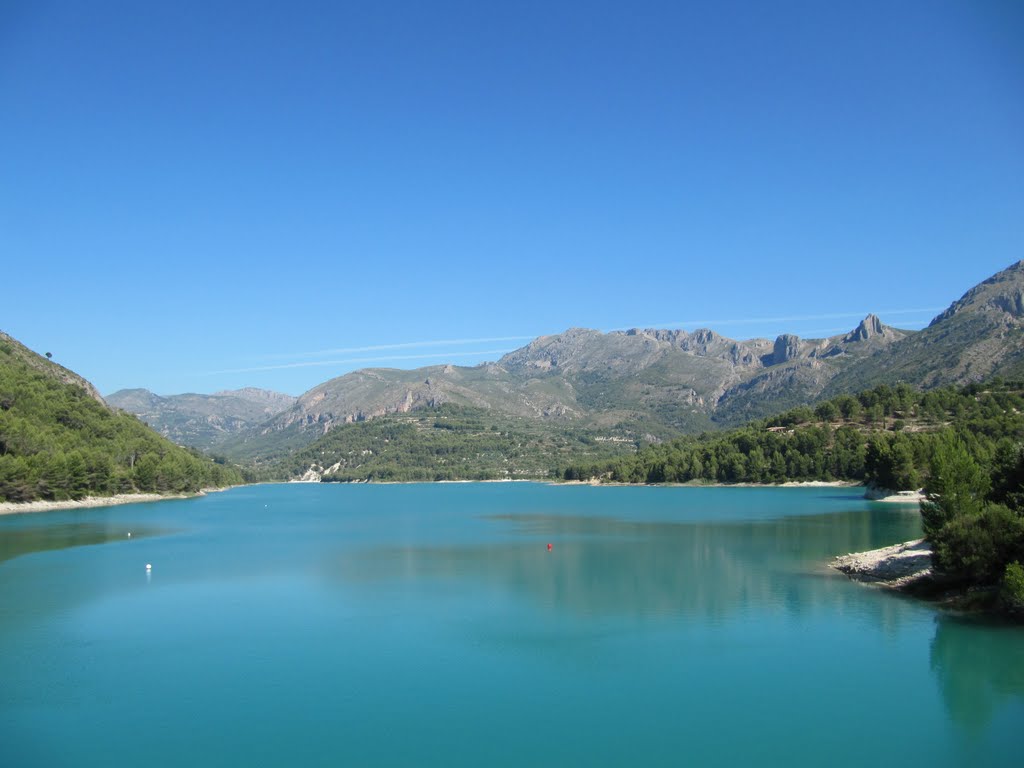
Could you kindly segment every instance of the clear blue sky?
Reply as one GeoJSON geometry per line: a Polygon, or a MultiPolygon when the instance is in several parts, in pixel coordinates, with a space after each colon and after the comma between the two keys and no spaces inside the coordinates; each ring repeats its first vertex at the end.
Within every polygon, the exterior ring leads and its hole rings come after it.
{"type": "Polygon", "coordinates": [[[560,2],[57,2],[6,0],[0,7],[0,329],[93,380],[103,393],[137,385],[165,394],[253,385],[295,393],[354,368],[478,362],[567,327],[709,326],[733,338],[827,335],[853,327],[870,310],[892,325],[918,328],[972,285],[1024,256],[1024,4],[1017,2],[560,2]]]}

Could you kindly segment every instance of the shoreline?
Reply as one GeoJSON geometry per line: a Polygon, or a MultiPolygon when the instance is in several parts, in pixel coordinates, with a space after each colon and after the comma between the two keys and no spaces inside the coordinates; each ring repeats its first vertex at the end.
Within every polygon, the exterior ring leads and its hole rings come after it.
{"type": "Polygon", "coordinates": [[[891,504],[913,504],[916,508],[926,497],[921,491],[913,491],[889,492],[885,489],[872,489],[861,482],[845,480],[825,481],[788,481],[781,483],[711,483],[697,482],[675,483],[640,483],[602,482],[594,480],[570,480],[566,481],[549,481],[548,485],[559,486],[649,487],[692,488],[865,488],[864,499],[870,501],[891,504]]]}
{"type": "MultiPolygon", "coordinates": [[[[555,480],[539,478],[507,478],[484,480],[404,481],[352,481],[338,485],[355,484],[388,485],[497,483],[535,483],[558,487],[586,486],[594,487],[734,488],[847,488],[866,487],[855,481],[789,481],[782,483],[632,483],[602,482],[594,480],[555,480]]],[[[229,486],[224,488],[205,488],[195,493],[181,494],[140,493],[134,494],[120,494],[104,497],[89,496],[79,500],[12,502],[0,500],[0,516],[6,515],[107,507],[135,503],[142,503],[193,498],[239,486],[229,486]]],[[[925,497],[919,492],[904,492],[882,496],[867,488],[864,498],[873,502],[917,505],[925,497]]],[[[281,481],[266,481],[246,485],[285,485],[318,483],[322,481],[292,479],[281,481]]]]}
{"type": "Polygon", "coordinates": [[[1009,620],[1016,624],[1023,620],[1020,612],[1007,607],[1000,597],[999,586],[972,586],[957,583],[932,570],[932,547],[923,539],[915,540],[863,552],[851,553],[833,558],[827,566],[844,574],[851,580],[872,588],[878,588],[930,604],[938,608],[967,616],[984,616],[1001,622],[1009,620]]]}
{"type": "Polygon", "coordinates": [[[852,580],[899,591],[910,591],[933,582],[931,546],[922,538],[863,552],[851,553],[833,558],[829,566],[848,576],[852,580]]]}
{"type": "Polygon", "coordinates": [[[799,487],[814,488],[845,488],[864,487],[862,483],[855,481],[787,481],[783,483],[757,483],[743,482],[735,483],[687,482],[683,483],[675,482],[651,483],[605,482],[596,480],[539,480],[550,485],[557,486],[631,487],[709,488],[795,488],[799,487]]]}
{"type": "Polygon", "coordinates": [[[164,494],[152,493],[120,494],[104,497],[88,496],[82,499],[54,501],[40,500],[25,502],[0,502],[0,516],[9,515],[97,508],[137,503],[143,503],[194,498],[229,489],[230,488],[205,488],[195,493],[183,494],[164,494]]]}
{"type": "Polygon", "coordinates": [[[894,503],[917,504],[927,499],[922,490],[893,492],[886,489],[878,489],[867,487],[865,494],[865,498],[871,501],[875,501],[885,503],[894,503]]]}
{"type": "Polygon", "coordinates": [[[920,491],[887,493],[883,495],[860,482],[849,480],[819,481],[788,481],[781,483],[752,483],[748,482],[732,483],[689,482],[637,483],[601,481],[596,479],[584,480],[562,480],[546,478],[503,478],[483,480],[421,480],[405,481],[383,480],[366,480],[332,481],[293,479],[280,481],[266,481],[260,484],[313,484],[324,482],[342,485],[422,485],[500,483],[534,483],[557,487],[624,487],[647,488],[865,488],[864,500],[890,504],[912,504],[916,507],[925,497],[920,491]]]}

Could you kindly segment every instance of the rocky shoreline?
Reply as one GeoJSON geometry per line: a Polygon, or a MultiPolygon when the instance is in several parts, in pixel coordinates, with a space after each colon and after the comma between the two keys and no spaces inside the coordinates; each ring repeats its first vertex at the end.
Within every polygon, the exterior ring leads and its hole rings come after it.
{"type": "Polygon", "coordinates": [[[830,563],[831,568],[846,574],[850,579],[910,596],[963,615],[986,616],[1001,621],[1024,622],[1024,613],[1017,605],[1008,605],[1002,597],[998,586],[968,586],[951,581],[940,573],[932,572],[932,550],[925,540],[919,539],[865,552],[853,553],[837,557],[830,563]]]}
{"type": "Polygon", "coordinates": [[[919,539],[869,551],[849,554],[837,557],[830,563],[831,567],[849,576],[851,579],[887,588],[906,591],[918,588],[932,581],[932,553],[930,545],[923,539],[919,539]]]}
{"type": "Polygon", "coordinates": [[[0,502],[0,515],[16,514],[104,507],[118,505],[191,498],[222,490],[227,490],[227,488],[206,488],[195,493],[181,494],[140,493],[132,494],[120,494],[104,497],[87,497],[77,500],[48,501],[44,500],[25,502],[0,502]]]}

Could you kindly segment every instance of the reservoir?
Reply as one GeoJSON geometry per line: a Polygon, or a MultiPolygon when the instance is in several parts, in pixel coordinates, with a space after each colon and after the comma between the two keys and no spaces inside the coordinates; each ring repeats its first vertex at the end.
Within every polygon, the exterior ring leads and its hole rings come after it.
{"type": "Polygon", "coordinates": [[[850,581],[826,566],[832,557],[920,536],[917,507],[864,501],[861,489],[554,486],[528,483],[389,485],[300,484],[248,486],[195,499],[0,517],[0,766],[524,766],[710,766],[1016,765],[1024,719],[1024,629],[967,617],[850,581]]]}

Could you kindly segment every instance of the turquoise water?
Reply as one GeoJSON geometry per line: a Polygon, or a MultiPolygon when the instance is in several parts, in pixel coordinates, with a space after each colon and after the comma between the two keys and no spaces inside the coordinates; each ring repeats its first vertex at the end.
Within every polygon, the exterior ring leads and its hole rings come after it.
{"type": "Polygon", "coordinates": [[[653,488],[562,487],[516,484],[254,486],[190,500],[0,518],[0,766],[416,765],[421,766],[808,765],[918,764],[931,765],[1017,765],[1024,714],[1024,630],[956,618],[923,604],[856,584],[822,566],[831,556],[913,538],[919,531],[916,509],[864,502],[855,489],[653,488]]]}

